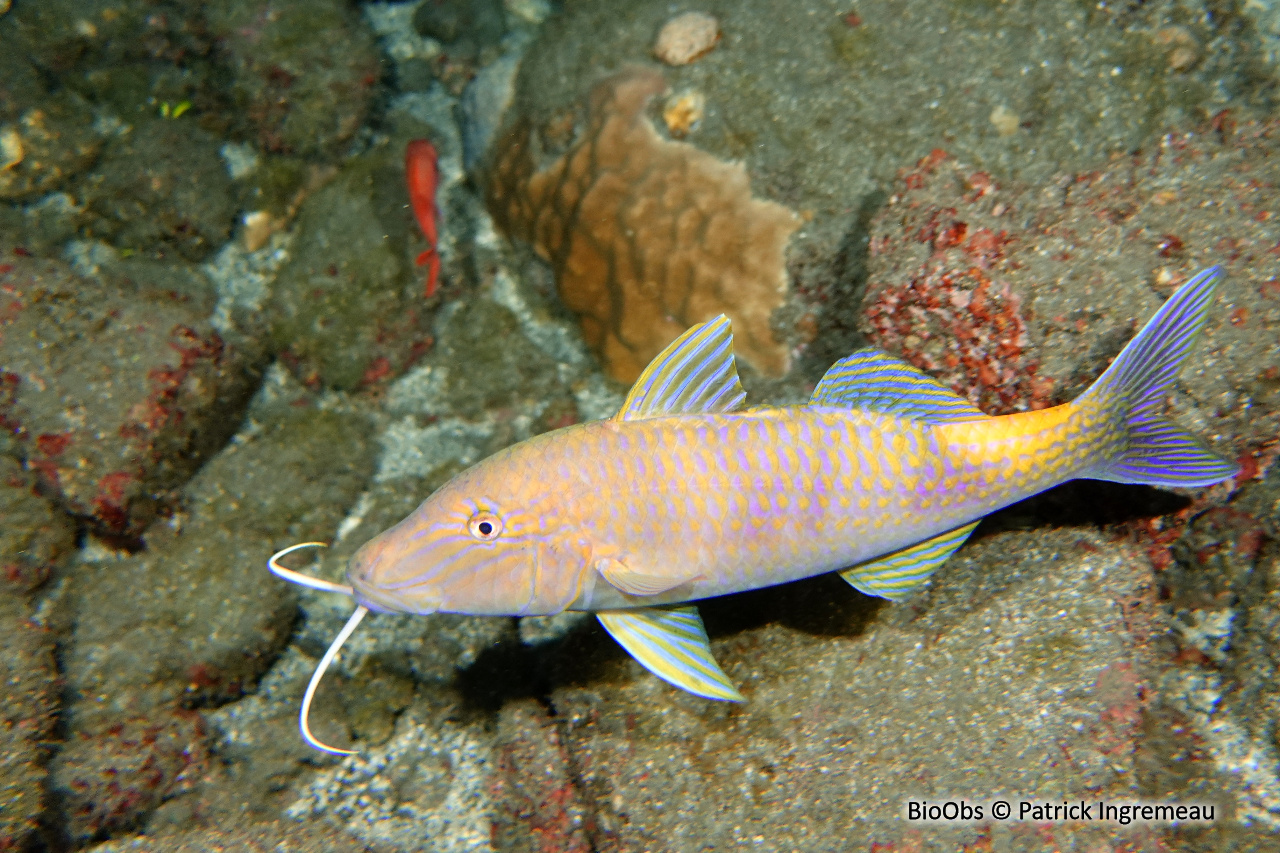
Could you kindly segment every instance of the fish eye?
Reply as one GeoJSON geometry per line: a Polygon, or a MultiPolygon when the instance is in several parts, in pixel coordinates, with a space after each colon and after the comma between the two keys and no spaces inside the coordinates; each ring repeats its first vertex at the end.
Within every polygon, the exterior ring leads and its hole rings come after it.
{"type": "Polygon", "coordinates": [[[503,529],[502,521],[498,516],[490,512],[480,510],[468,520],[468,531],[473,538],[482,541],[492,541],[500,535],[503,529]]]}

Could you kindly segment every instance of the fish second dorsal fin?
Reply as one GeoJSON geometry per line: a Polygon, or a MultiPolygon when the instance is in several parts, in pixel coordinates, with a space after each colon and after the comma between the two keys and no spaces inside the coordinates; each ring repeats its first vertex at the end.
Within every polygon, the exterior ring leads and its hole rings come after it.
{"type": "Polygon", "coordinates": [[[734,363],[730,320],[722,314],[716,318],[691,328],[665,348],[646,368],[633,386],[615,419],[621,421],[680,414],[729,412],[739,408],[745,397],[734,363]]]}
{"type": "Polygon", "coordinates": [[[988,417],[984,413],[952,390],[908,363],[874,348],[863,348],[835,363],[826,373],[815,389],[810,404],[867,410],[933,423],[968,421],[988,417]]]}
{"type": "Polygon", "coordinates": [[[839,572],[840,576],[856,589],[868,595],[899,601],[925,583],[934,571],[964,543],[979,522],[974,522],[898,551],[839,572]]]}
{"type": "Polygon", "coordinates": [[[652,607],[597,612],[597,617],[608,633],[643,666],[655,675],[672,684],[697,695],[712,699],[732,701],[745,701],[714,659],[706,632],[696,607],[688,605],[652,607]]]}

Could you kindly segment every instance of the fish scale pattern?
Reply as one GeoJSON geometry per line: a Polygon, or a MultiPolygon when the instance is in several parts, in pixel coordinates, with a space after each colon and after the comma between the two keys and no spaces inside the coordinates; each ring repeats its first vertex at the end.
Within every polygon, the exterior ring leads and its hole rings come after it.
{"type": "Polygon", "coordinates": [[[967,492],[970,506],[990,509],[1038,492],[1050,485],[1082,474],[1099,462],[1113,457],[1122,449],[1125,434],[1121,420],[1088,400],[1038,411],[1016,414],[1002,418],[935,426],[937,437],[948,458],[957,461],[977,476],[957,480],[956,487],[967,492]]]}
{"type": "MultiPolygon", "coordinates": [[[[956,528],[989,511],[1076,475],[1121,451],[1123,428],[1102,407],[1085,402],[1000,418],[935,424],[873,412],[816,406],[759,409],[725,414],[653,418],[624,425],[605,420],[535,437],[520,455],[497,454],[493,468],[505,471],[505,490],[514,493],[503,506],[489,507],[505,516],[507,544],[581,539],[581,554],[554,553],[561,578],[543,574],[535,590],[513,578],[475,576],[473,584],[489,587],[496,611],[535,613],[588,603],[591,609],[663,604],[734,592],[845,568],[956,528]],[[614,559],[644,574],[693,578],[657,595],[628,595],[597,579],[594,569],[601,559],[614,559]],[[569,578],[564,559],[572,556],[576,575],[569,578]]],[[[486,507],[485,466],[467,473],[450,487],[480,498],[462,503],[456,516],[441,516],[414,534],[435,549],[436,559],[430,566],[409,556],[418,573],[401,584],[388,577],[379,586],[397,592],[448,577],[474,541],[467,533],[467,517],[486,507]]]]}
{"type": "MultiPolygon", "coordinates": [[[[558,451],[566,453],[557,470],[570,475],[554,502],[566,526],[579,528],[594,545],[593,558],[611,557],[651,574],[694,572],[693,588],[682,585],[667,595],[644,595],[644,605],[722,594],[841,568],[927,538],[969,521],[1011,488],[1038,491],[1045,480],[1060,480],[1086,456],[1062,457],[1058,449],[1070,428],[1049,424],[1046,435],[1022,441],[1019,453],[1009,458],[1004,431],[975,426],[947,441],[942,427],[875,413],[807,406],[694,417],[662,418],[630,423],[624,431],[607,422],[578,431],[572,442],[559,442],[558,451]],[[608,482],[600,500],[565,501],[565,493],[608,482]],[[1045,451],[1059,456],[1052,466],[1038,462],[1045,451]],[[569,455],[592,461],[575,469],[569,455]]],[[[640,603],[638,598],[597,586],[592,606],[606,607],[640,603]]]]}

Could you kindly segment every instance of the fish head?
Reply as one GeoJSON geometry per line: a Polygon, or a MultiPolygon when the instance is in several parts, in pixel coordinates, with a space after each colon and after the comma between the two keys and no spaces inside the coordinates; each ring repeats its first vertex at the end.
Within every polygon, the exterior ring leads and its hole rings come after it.
{"type": "Polygon", "coordinates": [[[357,602],[375,611],[423,614],[442,612],[476,615],[543,615],[561,612],[576,597],[590,565],[590,547],[560,520],[553,502],[556,494],[541,481],[535,489],[529,480],[510,477],[506,460],[491,458],[457,476],[421,504],[410,516],[366,543],[352,558],[347,573],[357,602]]]}

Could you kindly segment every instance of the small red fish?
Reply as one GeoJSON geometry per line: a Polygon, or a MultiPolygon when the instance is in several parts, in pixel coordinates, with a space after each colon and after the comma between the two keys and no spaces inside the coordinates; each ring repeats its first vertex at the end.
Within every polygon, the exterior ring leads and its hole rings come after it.
{"type": "Polygon", "coordinates": [[[408,143],[405,156],[406,179],[410,204],[429,247],[419,255],[416,262],[418,266],[428,265],[428,273],[424,295],[429,299],[436,291],[440,268],[440,260],[437,247],[439,213],[435,199],[439,176],[436,150],[430,141],[416,138],[408,143]]]}

